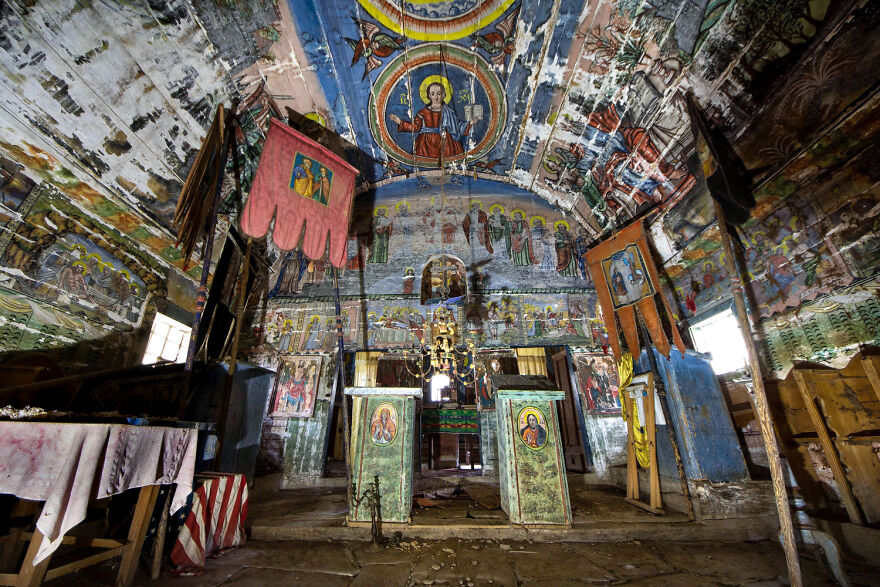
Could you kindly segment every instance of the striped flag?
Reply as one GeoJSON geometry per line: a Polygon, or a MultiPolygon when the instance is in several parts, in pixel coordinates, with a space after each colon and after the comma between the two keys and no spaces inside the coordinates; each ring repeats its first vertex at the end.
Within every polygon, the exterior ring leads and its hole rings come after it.
{"type": "Polygon", "coordinates": [[[206,557],[221,550],[243,545],[246,540],[244,527],[248,506],[248,490],[245,476],[241,474],[203,473],[198,476],[204,479],[202,485],[193,493],[192,508],[181,528],[171,554],[171,558],[177,573],[199,572],[204,570],[206,557]]]}

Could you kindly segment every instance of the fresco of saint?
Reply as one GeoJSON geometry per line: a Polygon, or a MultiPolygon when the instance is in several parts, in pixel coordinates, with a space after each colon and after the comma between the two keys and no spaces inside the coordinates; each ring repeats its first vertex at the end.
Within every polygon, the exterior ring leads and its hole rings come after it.
{"type": "Polygon", "coordinates": [[[476,246],[476,241],[483,245],[489,254],[494,253],[490,236],[489,223],[487,215],[481,208],[481,203],[477,201],[471,203],[471,209],[465,216],[462,222],[462,227],[468,243],[472,248],[476,246]]]}
{"type": "Polygon", "coordinates": [[[393,405],[385,403],[378,406],[371,417],[370,432],[371,440],[378,445],[386,445],[391,443],[396,436],[397,429],[396,420],[396,411],[393,405]]]}
{"type": "Polygon", "coordinates": [[[387,263],[389,256],[389,240],[393,227],[393,223],[387,216],[387,208],[383,206],[379,206],[376,210],[372,228],[373,232],[373,241],[368,263],[387,263]]]}
{"type": "Polygon", "coordinates": [[[471,131],[471,122],[460,122],[454,109],[448,103],[451,96],[447,92],[445,85],[438,80],[428,83],[426,96],[426,106],[419,111],[411,122],[403,119],[393,113],[388,117],[396,123],[398,132],[417,132],[413,147],[413,155],[436,159],[458,155],[464,152],[462,141],[471,131]]]}
{"type": "Polygon", "coordinates": [[[511,256],[515,266],[526,266],[531,265],[533,256],[531,249],[531,233],[528,221],[524,219],[524,213],[520,210],[514,210],[510,228],[511,240],[511,256]]]}
{"type": "Polygon", "coordinates": [[[536,410],[529,410],[526,416],[526,425],[520,429],[520,436],[522,440],[529,448],[536,449],[540,449],[546,444],[547,438],[547,432],[545,427],[540,423],[536,414],[536,410]]]}

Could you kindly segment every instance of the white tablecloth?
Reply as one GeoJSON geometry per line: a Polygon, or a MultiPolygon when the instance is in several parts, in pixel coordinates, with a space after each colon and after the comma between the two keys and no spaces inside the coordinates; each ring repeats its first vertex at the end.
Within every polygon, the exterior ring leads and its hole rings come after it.
{"type": "Polygon", "coordinates": [[[45,536],[33,564],[41,562],[58,547],[66,532],[83,520],[91,497],[104,498],[130,489],[149,485],[177,483],[170,509],[172,513],[184,505],[192,489],[197,440],[196,429],[106,424],[81,424],[14,422],[0,422],[0,493],[9,493],[25,499],[46,502],[36,526],[45,536]]]}

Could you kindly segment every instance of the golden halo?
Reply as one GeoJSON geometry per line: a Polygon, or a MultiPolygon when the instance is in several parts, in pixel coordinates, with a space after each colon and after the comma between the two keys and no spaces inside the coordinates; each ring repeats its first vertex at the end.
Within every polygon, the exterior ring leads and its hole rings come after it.
{"type": "Polygon", "coordinates": [[[422,100],[425,104],[430,104],[427,94],[428,85],[429,86],[434,83],[438,83],[444,87],[444,103],[448,104],[452,97],[453,91],[451,84],[445,76],[435,74],[426,77],[422,82],[419,88],[419,93],[422,100]]]}
{"type": "Polygon", "coordinates": [[[315,122],[321,126],[325,128],[327,124],[324,116],[317,112],[310,112],[306,114],[305,113],[304,118],[315,122]]]}
{"type": "Polygon", "coordinates": [[[290,325],[292,328],[293,324],[292,320],[288,319],[289,320],[285,320],[282,327],[290,325]]]}
{"type": "Polygon", "coordinates": [[[702,267],[704,271],[707,270],[707,267],[711,267],[713,269],[715,268],[715,264],[711,261],[706,261],[703,265],[702,267]]]}
{"type": "Polygon", "coordinates": [[[500,210],[500,213],[504,213],[505,211],[504,207],[502,205],[498,204],[494,204],[492,205],[491,205],[489,210],[491,214],[492,212],[493,214],[496,209],[500,210]]]}
{"type": "Polygon", "coordinates": [[[569,223],[564,220],[559,220],[554,223],[554,227],[558,232],[560,225],[564,225],[567,231],[570,227],[569,223]]]}
{"type": "Polygon", "coordinates": [[[409,205],[406,201],[402,201],[398,203],[397,203],[395,207],[396,211],[400,212],[400,211],[402,207],[407,207],[405,208],[409,209],[409,205]]]}
{"type": "Polygon", "coordinates": [[[72,266],[79,266],[83,268],[83,270],[86,270],[87,268],[84,262],[80,261],[75,261],[77,262],[72,263],[72,266]]]}
{"type": "Polygon", "coordinates": [[[124,275],[125,275],[126,278],[130,280],[130,274],[126,269],[122,269],[118,271],[119,274],[124,275]]]}
{"type": "Polygon", "coordinates": [[[86,256],[86,260],[88,260],[94,257],[98,260],[99,264],[103,263],[103,261],[99,253],[92,253],[86,256]]]}
{"type": "Polygon", "coordinates": [[[533,215],[529,220],[530,224],[534,227],[534,221],[537,220],[541,220],[542,222],[542,226],[546,226],[546,220],[543,216],[537,215],[533,215]]]}
{"type": "Polygon", "coordinates": [[[478,200],[470,200],[469,205],[469,209],[471,209],[475,203],[476,204],[477,204],[480,210],[482,210],[483,206],[482,202],[478,200]]]}
{"type": "Polygon", "coordinates": [[[377,206],[374,212],[374,216],[378,216],[378,212],[381,210],[384,210],[387,217],[388,211],[389,211],[387,206],[381,205],[382,206],[377,206]]]}
{"type": "Polygon", "coordinates": [[[315,321],[315,319],[318,319],[318,322],[320,322],[320,317],[317,315],[313,315],[310,320],[310,323],[315,321]]]}
{"type": "Polygon", "coordinates": [[[525,213],[522,209],[516,208],[511,211],[511,217],[513,217],[516,213],[520,213],[520,214],[523,219],[527,218],[525,213]]]}

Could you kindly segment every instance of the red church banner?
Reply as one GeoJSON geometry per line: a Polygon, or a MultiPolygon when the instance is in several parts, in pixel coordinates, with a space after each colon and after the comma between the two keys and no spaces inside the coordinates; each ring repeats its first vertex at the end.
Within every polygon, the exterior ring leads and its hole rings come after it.
{"type": "Polygon", "coordinates": [[[293,129],[272,118],[250,195],[239,220],[243,233],[259,239],[266,234],[274,216],[273,242],[284,251],[297,248],[302,239],[302,252],[311,259],[318,260],[325,255],[329,233],[329,261],[339,269],[346,262],[346,249],[357,170],[337,155],[293,129]]]}
{"type": "MultiPolygon", "coordinates": [[[[593,279],[606,328],[609,334],[609,342],[616,359],[620,361],[621,351],[618,335],[618,321],[633,358],[637,360],[640,352],[635,307],[639,309],[649,333],[657,349],[668,358],[671,349],[656,306],[654,296],[660,297],[672,322],[671,308],[659,289],[660,283],[658,274],[651,257],[643,227],[640,219],[593,248],[583,255],[593,279]]],[[[686,347],[673,321],[671,325],[673,339],[677,348],[683,353],[686,347]]]]}

